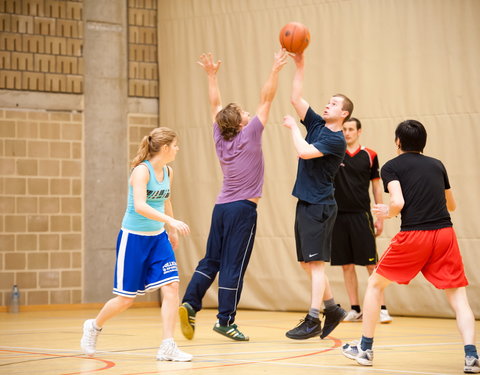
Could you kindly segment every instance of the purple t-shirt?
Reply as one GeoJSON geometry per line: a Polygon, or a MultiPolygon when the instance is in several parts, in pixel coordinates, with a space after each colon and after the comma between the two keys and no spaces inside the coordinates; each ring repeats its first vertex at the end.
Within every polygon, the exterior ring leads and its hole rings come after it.
{"type": "Polygon", "coordinates": [[[256,115],[234,138],[228,141],[222,138],[218,124],[214,122],[214,138],[217,155],[219,159],[224,178],[222,188],[215,203],[219,204],[252,198],[261,197],[264,178],[264,162],[262,150],[261,139],[264,127],[256,115]]]}

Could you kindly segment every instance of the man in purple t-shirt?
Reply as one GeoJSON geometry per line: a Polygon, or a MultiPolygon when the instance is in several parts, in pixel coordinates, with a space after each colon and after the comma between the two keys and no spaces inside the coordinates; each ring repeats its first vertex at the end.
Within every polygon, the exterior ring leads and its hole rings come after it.
{"type": "Polygon", "coordinates": [[[231,103],[223,108],[216,74],[222,61],[214,62],[212,54],[201,54],[199,64],[207,72],[209,98],[214,129],[214,138],[216,151],[224,177],[222,188],[217,198],[213,213],[205,256],[199,263],[187,287],[179,312],[182,332],[187,339],[193,339],[196,313],[202,308],[202,299],[219,272],[218,315],[213,330],[229,338],[239,341],[248,341],[249,337],[242,333],[234,323],[237,307],[241,294],[244,276],[252,251],[256,230],[257,212],[256,208],[262,192],[264,173],[264,163],[261,142],[264,127],[267,121],[271,105],[277,90],[279,72],[287,62],[287,52],[281,49],[275,56],[270,76],[261,91],[259,106],[253,118],[237,104],[231,103]]]}

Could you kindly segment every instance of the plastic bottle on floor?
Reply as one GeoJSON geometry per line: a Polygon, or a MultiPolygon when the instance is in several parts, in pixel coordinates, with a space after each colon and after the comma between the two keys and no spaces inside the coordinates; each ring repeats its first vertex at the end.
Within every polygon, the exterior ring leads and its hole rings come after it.
{"type": "Polygon", "coordinates": [[[11,313],[18,313],[20,310],[20,293],[19,289],[17,285],[14,285],[11,292],[10,301],[8,308],[8,312],[11,313]]]}

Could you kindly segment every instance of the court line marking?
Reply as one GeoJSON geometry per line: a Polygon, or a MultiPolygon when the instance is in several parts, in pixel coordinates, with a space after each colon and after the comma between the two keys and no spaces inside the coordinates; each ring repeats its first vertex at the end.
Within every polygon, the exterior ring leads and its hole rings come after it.
{"type": "MultiPolygon", "coordinates": [[[[399,374],[407,374],[430,375],[455,375],[458,373],[447,373],[411,371],[412,370],[400,370],[384,369],[376,368],[369,366],[354,365],[346,366],[323,365],[319,364],[310,364],[294,363],[273,361],[262,361],[240,360],[230,360],[236,362],[246,362],[244,363],[238,363],[238,365],[245,364],[263,364],[279,366],[296,367],[309,367],[325,369],[334,369],[354,371],[357,372],[362,369],[368,373],[368,371],[379,372],[386,372],[390,374],[398,373],[399,374]]],[[[192,368],[188,370],[204,369],[216,367],[223,367],[226,365],[220,365],[216,366],[212,366],[192,368]]],[[[140,373],[128,374],[130,375],[151,374],[144,371],[144,373],[140,373]]],[[[167,371],[180,371],[185,369],[170,369],[167,371]]],[[[229,365],[235,365],[234,363],[229,365]]],[[[224,360],[219,360],[220,361],[226,361],[224,360]]]]}
{"type": "MultiPolygon", "coordinates": [[[[4,350],[0,349],[2,351],[6,351],[15,353],[30,354],[35,354],[49,357],[48,359],[71,358],[75,358],[91,360],[100,362],[104,364],[104,366],[100,368],[86,371],[74,372],[75,373],[62,374],[65,375],[74,375],[84,373],[94,372],[106,370],[115,367],[116,363],[112,361],[107,360],[100,358],[82,356],[72,355],[64,355],[44,353],[26,352],[17,351],[9,350],[4,350]]],[[[1,366],[15,365],[27,362],[38,361],[47,359],[48,358],[39,358],[35,359],[17,362],[7,363],[1,366]]]]}
{"type": "MultiPolygon", "coordinates": [[[[281,350],[258,351],[252,352],[251,351],[245,352],[206,354],[198,354],[193,357],[210,357],[215,356],[209,360],[225,363],[212,366],[195,367],[188,370],[199,370],[211,368],[225,367],[252,364],[262,364],[292,367],[309,367],[323,369],[334,369],[352,371],[357,371],[362,368],[367,372],[386,372],[392,374],[440,375],[452,375],[447,373],[429,372],[398,370],[368,367],[358,366],[339,366],[315,364],[305,364],[299,363],[279,362],[288,359],[314,355],[330,351],[334,351],[340,347],[336,346],[302,355],[286,358],[279,358],[267,360],[254,361],[256,360],[231,359],[219,358],[219,356],[258,354],[267,354],[289,352],[309,351],[311,348],[304,348],[281,350]]],[[[382,345],[375,348],[412,347],[458,345],[458,342],[451,343],[432,343],[410,344],[382,345]]],[[[151,357],[151,355],[127,352],[113,352],[103,351],[98,354],[118,354],[130,356],[151,357]]],[[[66,352],[65,349],[57,349],[25,348],[16,347],[16,349],[59,352],[66,352]]],[[[142,372],[140,373],[135,373],[135,375],[156,373],[157,372],[142,372]]],[[[98,358],[84,357],[77,357],[75,358],[93,359],[102,360],[98,358]]],[[[183,371],[186,369],[170,369],[168,371],[183,371]]],[[[37,354],[52,355],[47,353],[24,353],[27,354],[37,354]]],[[[0,348],[8,348],[1,345],[0,348]]],[[[95,372],[104,369],[96,369],[95,372]]],[[[13,349],[14,347],[8,347],[13,349]]]]}
{"type": "MultiPolygon", "coordinates": [[[[206,353],[202,354],[197,354],[193,357],[207,357],[212,355],[221,356],[251,354],[267,354],[289,352],[312,351],[313,348],[306,348],[278,350],[253,351],[255,352],[249,351],[243,352],[243,351],[227,353],[220,353],[210,354],[206,353]]],[[[434,346],[439,346],[458,345],[463,344],[460,342],[448,342],[444,343],[428,343],[406,344],[398,344],[374,346],[374,349],[392,348],[399,347],[411,347],[434,346]]],[[[79,353],[83,354],[83,352],[79,350],[58,349],[48,348],[24,347],[0,346],[0,349],[9,350],[28,350],[65,353],[79,353]]],[[[151,355],[139,353],[135,353],[128,351],[117,350],[115,351],[97,351],[98,354],[119,354],[135,356],[151,356],[151,355]]],[[[144,350],[157,349],[157,347],[153,347],[149,348],[139,349],[144,350]]],[[[338,348],[327,347],[326,349],[334,350],[338,348]]],[[[201,345],[191,347],[203,347],[201,345]]],[[[316,348],[317,351],[322,348],[316,348]]]]}
{"type": "MultiPolygon", "coordinates": [[[[275,359],[264,361],[256,361],[237,359],[231,359],[219,358],[219,356],[258,354],[266,354],[311,351],[312,348],[303,347],[301,348],[278,350],[258,351],[242,351],[230,353],[202,354],[197,354],[193,357],[201,357],[207,359],[210,357],[210,361],[230,362],[230,365],[239,365],[251,363],[268,364],[272,364],[288,366],[313,367],[352,370],[358,370],[360,367],[344,366],[333,366],[309,364],[301,364],[297,363],[293,364],[286,362],[279,363],[278,361],[283,359],[275,359]]],[[[406,344],[396,344],[375,346],[376,349],[402,347],[414,347],[437,346],[460,345],[460,342],[445,342],[443,343],[428,343],[406,344]]],[[[14,347],[0,346],[0,348],[7,349],[45,351],[65,353],[82,353],[79,351],[70,351],[65,349],[14,347]]],[[[395,370],[388,369],[368,368],[369,371],[380,372],[392,372],[401,374],[408,373],[423,375],[442,375],[445,373],[422,372],[395,370]]],[[[124,355],[142,357],[152,357],[148,354],[136,353],[125,351],[99,351],[98,354],[124,355]]],[[[336,348],[325,348],[333,352],[336,348]]],[[[223,367],[227,365],[220,365],[214,367],[223,367]]],[[[28,354],[43,354],[41,353],[25,353],[28,354]]],[[[206,367],[198,367],[195,369],[201,369],[206,367]]],[[[307,354],[312,355],[316,352],[307,354]]],[[[201,344],[196,347],[201,347],[201,344]]],[[[145,351],[151,348],[146,348],[145,351]]],[[[86,357],[78,357],[81,358],[88,358],[86,357]]],[[[314,344],[313,342],[307,344],[314,344]]],[[[210,368],[213,366],[207,366],[210,368]]],[[[155,347],[151,349],[156,349],[155,347]]],[[[171,371],[176,371],[172,369],[171,371]]]]}

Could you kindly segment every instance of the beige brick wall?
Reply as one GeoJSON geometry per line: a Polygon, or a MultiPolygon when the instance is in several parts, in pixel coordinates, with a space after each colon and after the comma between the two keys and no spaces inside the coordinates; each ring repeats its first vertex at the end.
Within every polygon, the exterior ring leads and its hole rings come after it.
{"type": "Polygon", "coordinates": [[[157,44],[157,4],[156,0],[128,0],[128,6],[128,96],[133,97],[158,98],[158,67],[157,44]]]}
{"type": "Polygon", "coordinates": [[[0,3],[0,89],[38,91],[78,94],[83,93],[83,2],[78,0],[3,0],[0,3]]]}
{"type": "MultiPolygon", "coordinates": [[[[0,89],[12,94],[9,105],[0,104],[0,306],[7,306],[12,284],[18,284],[21,291],[21,304],[29,305],[82,303],[82,277],[84,250],[83,235],[84,159],[84,114],[69,110],[74,108],[80,111],[84,105],[56,104],[60,98],[78,98],[84,94],[83,25],[83,0],[0,0],[0,89]],[[27,95],[42,95],[41,99],[27,95]],[[57,96],[44,99],[43,95],[57,96]]],[[[152,106],[153,98],[158,99],[158,65],[156,41],[157,0],[125,0],[128,7],[128,94],[139,106],[128,115],[128,148],[130,160],[135,155],[140,139],[158,125],[157,104],[152,106]]],[[[138,301],[157,301],[159,294],[152,292],[138,301]]]]}
{"type": "Polygon", "coordinates": [[[132,160],[136,154],[139,144],[141,140],[144,136],[149,134],[152,129],[158,126],[158,114],[151,114],[129,113],[128,116],[129,142],[129,160],[132,160]]]}
{"type": "Polygon", "coordinates": [[[0,109],[0,305],[6,305],[13,284],[18,284],[21,291],[21,303],[26,305],[80,303],[82,283],[81,275],[82,261],[82,177],[83,117],[81,113],[65,111],[20,110],[0,109]]]}

